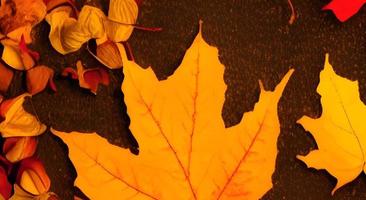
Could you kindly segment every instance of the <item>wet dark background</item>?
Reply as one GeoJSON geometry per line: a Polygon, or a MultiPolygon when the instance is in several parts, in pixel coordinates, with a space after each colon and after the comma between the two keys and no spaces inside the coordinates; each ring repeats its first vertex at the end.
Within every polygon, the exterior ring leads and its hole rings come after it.
{"type": "MultiPolygon", "coordinates": [[[[232,126],[239,122],[244,112],[252,110],[259,95],[257,80],[261,79],[267,89],[273,89],[291,66],[296,70],[285,91],[278,107],[281,126],[281,133],[278,139],[278,154],[275,173],[273,175],[273,188],[262,199],[366,199],[366,177],[363,173],[355,180],[340,189],[331,197],[331,191],[337,181],[326,172],[309,169],[294,157],[298,154],[304,154],[317,147],[314,139],[295,121],[305,114],[315,118],[321,114],[320,97],[315,91],[319,80],[319,73],[323,68],[325,53],[330,53],[330,61],[337,73],[352,80],[359,80],[361,99],[366,103],[366,71],[365,42],[366,8],[361,9],[358,14],[345,23],[340,23],[330,11],[326,12],[320,10],[330,0],[293,0],[297,18],[293,25],[287,24],[291,13],[287,0],[184,0],[177,1],[166,0],[145,0],[140,8],[138,25],[163,27],[163,31],[156,33],[135,30],[129,41],[132,47],[136,62],[145,67],[151,65],[159,79],[164,79],[173,73],[180,63],[186,50],[190,45],[198,31],[198,20],[203,20],[203,36],[210,44],[218,47],[221,61],[225,66],[225,81],[228,86],[222,115],[227,126],[232,126]]],[[[76,82],[56,76],[57,94],[48,90],[35,96],[26,105],[27,109],[37,114],[43,123],[63,131],[97,132],[114,144],[125,147],[135,147],[136,143],[128,129],[129,121],[120,88],[123,77],[121,70],[110,71],[112,83],[107,87],[100,86],[97,97],[80,88],[76,82]]],[[[65,200],[73,199],[74,191],[81,196],[80,192],[73,188],[73,181],[76,175],[75,171],[67,156],[67,147],[58,139],[47,132],[41,136],[37,154],[44,162],[49,175],[52,180],[52,190],[65,200]]],[[[75,65],[76,60],[81,59],[91,68],[100,65],[87,52],[84,48],[78,52],[63,57],[53,50],[48,41],[49,26],[44,21],[34,29],[35,39],[33,48],[41,52],[41,62],[55,69],[58,75],[64,67],[75,65]]],[[[7,97],[22,93],[24,86],[24,75],[18,72],[7,97]]],[[[92,2],[106,11],[109,0],[92,2]]],[[[79,7],[84,2],[78,1],[79,7]]]]}

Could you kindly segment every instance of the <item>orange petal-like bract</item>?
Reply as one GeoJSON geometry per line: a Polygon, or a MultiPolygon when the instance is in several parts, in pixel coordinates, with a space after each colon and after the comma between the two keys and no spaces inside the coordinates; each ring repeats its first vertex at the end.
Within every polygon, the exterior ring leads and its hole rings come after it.
{"type": "Polygon", "coordinates": [[[89,134],[84,134],[76,132],[65,133],[50,129],[53,133],[59,137],[68,145],[70,158],[73,163],[78,175],[74,184],[79,188],[91,199],[97,200],[118,198],[123,199],[157,199],[161,200],[214,199],[260,199],[272,186],[271,176],[274,171],[277,152],[277,138],[280,132],[280,126],[277,114],[277,104],[288,81],[293,71],[288,72],[273,92],[266,91],[261,84],[261,88],[259,100],[253,111],[246,113],[239,124],[230,128],[225,128],[224,122],[221,116],[221,112],[225,97],[226,86],[223,79],[224,67],[219,61],[217,48],[208,45],[199,33],[191,46],[187,51],[181,64],[172,76],[165,80],[159,82],[151,68],[143,69],[134,62],[127,60],[126,53],[122,55],[124,65],[123,69],[125,77],[122,86],[128,113],[131,120],[130,128],[139,143],[139,156],[133,155],[130,151],[113,145],[95,133],[89,134]]]}
{"type": "Polygon", "coordinates": [[[5,156],[10,162],[14,163],[29,157],[33,156],[36,150],[37,145],[37,141],[35,137],[13,137],[9,138],[6,138],[6,139],[3,145],[3,152],[5,156]]]}
{"type": "Polygon", "coordinates": [[[53,79],[54,73],[53,69],[50,68],[46,66],[40,65],[42,66],[37,66],[29,70],[27,70],[26,78],[27,88],[28,92],[32,95],[34,95],[44,90],[49,83],[51,85],[51,89],[56,90],[54,87],[53,79]]]}
{"type": "Polygon", "coordinates": [[[107,41],[97,46],[97,47],[96,51],[97,55],[92,54],[97,60],[107,67],[111,69],[117,69],[122,67],[122,60],[119,48],[123,48],[122,44],[111,42],[113,41],[108,40],[107,41]]]}
{"type": "Polygon", "coordinates": [[[58,200],[58,199],[57,195],[51,192],[43,193],[39,195],[34,195],[26,191],[17,184],[14,184],[14,193],[9,200],[58,200]]]}
{"type": "Polygon", "coordinates": [[[3,138],[4,137],[29,136],[36,136],[42,134],[46,130],[46,126],[39,121],[36,117],[26,111],[23,107],[24,102],[26,97],[30,97],[30,94],[24,94],[12,99],[6,100],[1,103],[0,108],[0,114],[4,119],[0,124],[0,132],[3,138]]]}
{"type": "Polygon", "coordinates": [[[18,185],[23,189],[28,192],[34,195],[40,195],[48,192],[51,182],[49,178],[41,161],[35,158],[31,157],[32,158],[27,158],[21,161],[16,180],[18,185]]]}

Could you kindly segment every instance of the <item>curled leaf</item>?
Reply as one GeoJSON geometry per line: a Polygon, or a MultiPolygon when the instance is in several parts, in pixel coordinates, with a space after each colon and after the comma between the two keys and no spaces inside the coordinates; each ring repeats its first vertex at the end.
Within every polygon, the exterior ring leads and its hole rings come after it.
{"type": "Polygon", "coordinates": [[[110,81],[108,72],[103,68],[101,67],[89,69],[84,69],[84,67],[81,61],[77,61],[77,71],[79,78],[79,83],[80,87],[87,89],[89,89],[93,94],[97,94],[98,85],[101,84],[108,86],[110,81]]]}
{"type": "Polygon", "coordinates": [[[132,33],[134,27],[131,25],[136,23],[137,18],[138,14],[138,8],[137,3],[133,0],[111,0],[109,6],[108,19],[105,23],[105,28],[109,39],[115,42],[127,41],[132,33]]]}
{"type": "Polygon", "coordinates": [[[17,184],[23,189],[28,192],[34,195],[40,195],[48,192],[51,182],[49,178],[41,161],[33,157],[29,158],[27,158],[21,161],[16,180],[17,184]]]}
{"type": "Polygon", "coordinates": [[[37,118],[29,113],[23,108],[23,104],[25,100],[25,98],[30,96],[30,94],[23,94],[15,98],[3,101],[0,107],[0,114],[4,119],[0,124],[0,132],[3,138],[4,137],[27,136],[36,136],[42,134],[46,130],[46,126],[40,122],[37,118]]]}
{"type": "Polygon", "coordinates": [[[3,61],[10,66],[15,69],[20,70],[26,70],[30,69],[35,66],[37,60],[38,62],[39,58],[39,53],[35,51],[31,50],[27,47],[24,35],[23,34],[20,38],[19,44],[17,41],[9,39],[5,39],[0,42],[4,45],[4,50],[2,56],[3,61]]]}
{"type": "Polygon", "coordinates": [[[0,166],[0,199],[9,199],[10,196],[12,191],[12,187],[8,180],[7,174],[5,170],[5,169],[0,166]]]}
{"type": "MultiPolygon", "coordinates": [[[[0,61],[0,92],[6,92],[8,89],[13,78],[14,72],[8,68],[3,64],[0,61]]],[[[1,96],[0,100],[1,98],[0,102],[1,104],[2,98],[1,96]]]]}
{"type": "Polygon", "coordinates": [[[42,65],[41,66],[37,66],[29,70],[27,70],[27,75],[26,79],[27,83],[27,88],[28,92],[32,95],[34,95],[44,90],[47,85],[49,84],[51,88],[55,91],[56,91],[55,85],[53,82],[54,70],[46,66],[42,65]]]}
{"type": "Polygon", "coordinates": [[[12,137],[6,139],[3,145],[3,152],[5,156],[10,162],[14,163],[29,157],[33,156],[36,150],[37,145],[37,141],[35,137],[12,137]]]}
{"type": "Polygon", "coordinates": [[[1,40],[1,42],[4,47],[2,55],[2,60],[8,65],[13,68],[17,70],[24,70],[23,58],[21,57],[19,47],[17,43],[15,41],[7,39],[3,39],[5,40],[1,40]]]}
{"type": "Polygon", "coordinates": [[[105,37],[103,21],[105,17],[103,13],[100,9],[90,6],[84,6],[81,11],[77,20],[71,17],[72,10],[64,6],[54,10],[46,16],[46,21],[51,25],[51,30],[49,36],[50,41],[53,47],[61,54],[65,54],[77,51],[84,43],[92,38],[101,38],[105,37]]]}

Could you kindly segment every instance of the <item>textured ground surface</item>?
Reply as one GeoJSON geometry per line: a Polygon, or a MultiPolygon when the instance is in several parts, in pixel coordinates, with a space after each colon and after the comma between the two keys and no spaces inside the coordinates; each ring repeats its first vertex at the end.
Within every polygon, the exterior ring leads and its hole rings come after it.
{"type": "MultiPolygon", "coordinates": [[[[321,7],[329,2],[328,0],[293,0],[298,18],[292,26],[288,24],[290,11],[286,0],[183,0],[179,1],[165,0],[145,0],[140,9],[138,23],[147,26],[159,26],[165,30],[158,33],[135,31],[130,40],[136,60],[142,67],[151,65],[160,79],[166,78],[174,72],[197,32],[199,19],[204,20],[203,33],[204,37],[210,44],[218,47],[222,63],[226,66],[225,81],[228,86],[222,114],[227,127],[238,123],[243,113],[252,109],[259,96],[258,78],[262,80],[267,89],[272,89],[292,65],[296,70],[289,83],[279,104],[279,116],[281,124],[281,133],[278,140],[278,154],[276,168],[273,178],[273,188],[262,199],[366,199],[366,175],[360,175],[356,180],[337,191],[333,197],[329,194],[337,181],[324,171],[310,170],[294,156],[298,154],[304,154],[317,147],[314,139],[299,125],[295,123],[303,114],[316,117],[321,114],[320,98],[316,93],[316,88],[319,81],[319,73],[323,68],[325,53],[330,53],[330,61],[338,74],[353,80],[359,80],[362,101],[366,102],[366,70],[365,43],[366,9],[361,9],[360,13],[344,24],[338,22],[331,12],[322,12],[321,7]]],[[[56,81],[59,91],[55,94],[49,91],[44,92],[32,98],[33,106],[43,123],[64,131],[96,131],[117,145],[128,147],[136,144],[128,129],[129,120],[126,114],[120,87],[123,77],[122,73],[118,70],[111,72],[112,84],[108,87],[101,87],[96,97],[79,88],[76,82],[56,77],[56,81]]],[[[52,181],[52,190],[65,200],[73,198],[73,180],[76,173],[67,157],[66,146],[55,137],[48,133],[41,136],[38,154],[45,164],[52,181]]],[[[63,57],[53,51],[47,39],[49,28],[45,22],[36,28],[36,43],[43,43],[34,47],[42,53],[41,62],[53,68],[59,73],[62,68],[74,64],[76,60],[81,58],[91,67],[98,65],[85,50],[63,57]]],[[[11,96],[21,93],[19,89],[23,83],[22,74],[18,73],[9,95],[11,96]]],[[[100,3],[104,9],[108,7],[106,3],[100,3]]],[[[26,108],[34,110],[29,102],[26,108]]]]}

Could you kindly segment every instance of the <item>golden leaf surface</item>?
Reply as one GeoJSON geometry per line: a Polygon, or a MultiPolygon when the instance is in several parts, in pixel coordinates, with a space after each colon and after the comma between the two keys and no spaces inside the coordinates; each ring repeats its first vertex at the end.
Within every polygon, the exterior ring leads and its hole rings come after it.
{"type": "Polygon", "coordinates": [[[365,171],[366,135],[366,126],[364,121],[366,114],[366,106],[361,102],[359,94],[358,81],[351,81],[345,78],[338,76],[334,71],[329,61],[329,55],[327,54],[323,71],[320,74],[320,82],[316,91],[321,95],[321,102],[323,110],[321,117],[317,119],[313,119],[306,116],[297,121],[308,131],[314,136],[319,149],[311,151],[307,156],[299,156],[297,157],[308,165],[306,166],[318,169],[325,169],[338,180],[337,184],[332,193],[342,186],[352,181],[363,171],[365,171]]]}
{"type": "Polygon", "coordinates": [[[280,126],[277,114],[277,104],[288,81],[293,71],[289,71],[273,92],[265,91],[261,84],[261,92],[259,101],[255,106],[254,111],[246,113],[239,125],[226,129],[221,116],[221,112],[225,97],[226,86],[223,79],[224,69],[218,58],[218,50],[208,45],[199,33],[184,57],[182,63],[171,77],[159,82],[151,68],[144,69],[132,61],[127,60],[126,54],[122,54],[125,78],[122,85],[128,112],[131,120],[130,128],[139,143],[140,152],[138,156],[132,154],[127,150],[113,145],[96,133],[86,134],[76,132],[66,133],[50,130],[69,146],[69,156],[75,167],[78,175],[75,184],[91,199],[152,199],[260,199],[272,186],[271,177],[274,170],[277,153],[277,138],[280,132],[280,126]]]}

